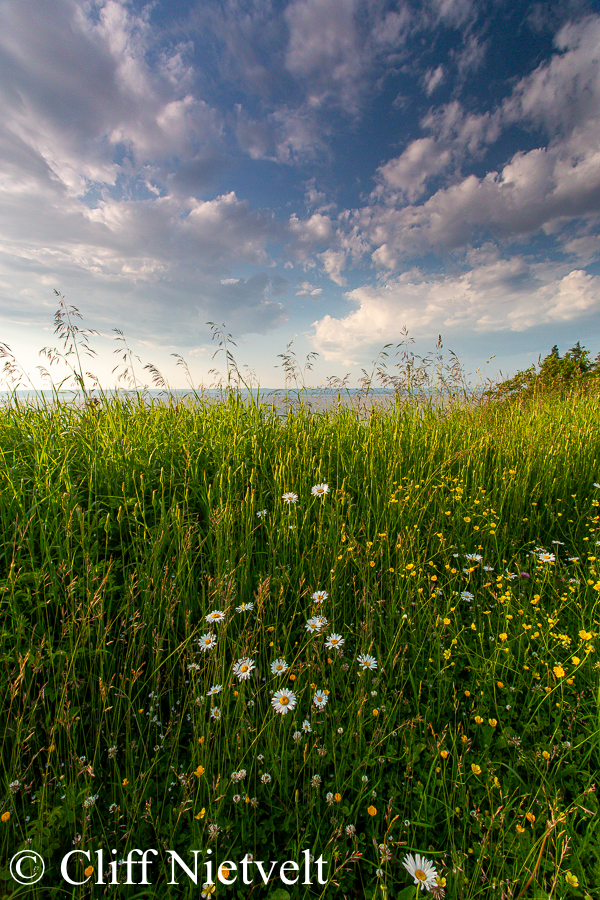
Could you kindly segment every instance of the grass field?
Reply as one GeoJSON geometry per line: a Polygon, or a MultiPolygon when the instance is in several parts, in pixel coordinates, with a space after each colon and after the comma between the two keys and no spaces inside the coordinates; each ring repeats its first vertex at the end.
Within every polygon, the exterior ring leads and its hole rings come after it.
{"type": "Polygon", "coordinates": [[[2,897],[322,898],[597,898],[600,870],[597,782],[600,765],[599,597],[600,405],[597,394],[545,395],[519,402],[413,403],[411,396],[367,415],[345,405],[313,415],[300,402],[284,417],[229,390],[218,404],[148,406],[104,398],[100,405],[7,406],[0,411],[0,737],[0,876],[2,897]],[[15,870],[16,853],[37,851],[47,867],[40,881],[27,859],[15,870]],[[420,853],[416,876],[402,863],[420,853]]]}

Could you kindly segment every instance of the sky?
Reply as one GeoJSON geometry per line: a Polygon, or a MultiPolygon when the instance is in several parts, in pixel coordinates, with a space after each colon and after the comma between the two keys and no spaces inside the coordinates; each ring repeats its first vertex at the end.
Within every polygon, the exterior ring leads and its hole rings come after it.
{"type": "Polygon", "coordinates": [[[214,382],[213,368],[226,375],[226,362],[209,321],[232,337],[231,351],[242,375],[266,388],[285,386],[284,353],[293,353],[306,384],[316,387],[335,375],[354,388],[387,343],[386,372],[395,375],[403,349],[427,358],[441,336],[446,361],[456,354],[472,384],[488,377],[506,377],[546,356],[555,343],[563,353],[580,340],[594,358],[600,347],[600,6],[591,0],[398,0],[129,0],[0,0],[0,341],[37,389],[57,384],[70,373],[65,361],[52,364],[43,347],[65,352],[55,322],[59,294],[82,315],[72,324],[99,332],[87,338],[95,357],[81,356],[81,367],[108,389],[120,383],[126,339],[138,384],[153,386],[152,364],[173,389],[214,382]]]}

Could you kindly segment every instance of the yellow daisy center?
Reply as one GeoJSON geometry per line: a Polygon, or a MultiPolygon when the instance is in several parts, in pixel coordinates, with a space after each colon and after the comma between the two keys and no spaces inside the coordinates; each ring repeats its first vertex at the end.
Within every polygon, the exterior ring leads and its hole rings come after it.
{"type": "Polygon", "coordinates": [[[285,696],[284,696],[280,698],[280,703],[283,705],[287,705],[289,702],[289,697],[285,696]]]}
{"type": "Polygon", "coordinates": [[[424,882],[428,879],[427,878],[426,874],[421,870],[416,868],[415,873],[415,877],[420,881],[424,882]]]}

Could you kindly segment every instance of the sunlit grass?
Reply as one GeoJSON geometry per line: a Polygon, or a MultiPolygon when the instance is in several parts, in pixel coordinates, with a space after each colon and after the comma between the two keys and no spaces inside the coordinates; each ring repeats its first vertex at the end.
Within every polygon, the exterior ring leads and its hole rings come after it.
{"type": "MultiPolygon", "coordinates": [[[[103,397],[98,406],[8,404],[0,413],[0,620],[1,696],[0,877],[4,896],[200,896],[201,884],[168,885],[168,849],[187,859],[195,848],[217,860],[303,860],[303,850],[326,860],[327,886],[286,886],[275,878],[266,890],[256,869],[252,888],[218,883],[215,896],[260,897],[283,887],[291,897],[405,898],[417,891],[402,860],[418,852],[434,865],[440,880],[433,893],[447,898],[594,897],[600,879],[596,787],[600,726],[598,662],[600,407],[597,398],[543,396],[522,404],[466,402],[464,393],[445,405],[415,403],[410,389],[385,408],[365,413],[343,404],[317,415],[298,402],[285,416],[230,389],[218,403],[148,405],[103,397]],[[104,881],[112,847],[120,860],[133,848],[157,848],[150,887],[91,886],[98,878],[96,850],[104,847],[104,881]],[[19,889],[7,870],[12,854],[28,846],[44,856],[48,869],[39,886],[19,889]],[[60,878],[60,860],[72,849],[90,850],[93,871],[88,886],[71,889],[60,878]]],[[[88,861],[80,854],[69,865],[73,879],[83,881],[88,861]]]]}

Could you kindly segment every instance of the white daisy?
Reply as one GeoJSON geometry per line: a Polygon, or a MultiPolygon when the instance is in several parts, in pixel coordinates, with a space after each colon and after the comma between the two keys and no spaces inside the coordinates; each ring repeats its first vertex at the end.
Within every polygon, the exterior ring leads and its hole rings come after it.
{"type": "Polygon", "coordinates": [[[336,649],[340,648],[344,644],[344,640],[339,634],[335,633],[331,633],[328,637],[325,646],[328,649],[336,649]]]}
{"type": "Polygon", "coordinates": [[[293,492],[287,492],[282,497],[283,501],[289,504],[293,503],[295,504],[298,500],[298,495],[293,492]]]}
{"type": "Polygon", "coordinates": [[[468,591],[464,590],[461,594],[461,599],[465,601],[466,602],[470,602],[474,599],[474,595],[468,591]]]}
{"type": "Polygon", "coordinates": [[[357,659],[358,663],[362,666],[363,670],[373,670],[377,668],[377,663],[375,658],[367,654],[360,654],[357,659]]]}
{"type": "Polygon", "coordinates": [[[555,560],[555,555],[551,553],[545,552],[539,554],[538,559],[541,562],[554,562],[555,560]]]}
{"type": "Polygon", "coordinates": [[[206,633],[199,638],[199,642],[200,648],[203,652],[213,649],[216,644],[216,637],[210,633],[206,633]]]}
{"type": "Polygon", "coordinates": [[[306,733],[311,733],[312,729],[310,723],[308,719],[305,719],[302,724],[302,730],[306,733]]]}
{"type": "Polygon", "coordinates": [[[328,701],[328,695],[323,691],[317,690],[313,697],[313,702],[316,707],[320,709],[324,708],[328,701]]]}
{"type": "Polygon", "coordinates": [[[307,621],[305,627],[309,632],[320,632],[322,625],[319,617],[313,617],[307,621]]]}
{"type": "Polygon", "coordinates": [[[216,720],[220,720],[221,716],[221,713],[219,708],[214,706],[211,710],[210,715],[212,719],[216,720]]]}
{"type": "Polygon", "coordinates": [[[318,603],[322,603],[329,596],[327,592],[323,590],[317,590],[311,595],[311,599],[318,603]]]}
{"type": "Polygon", "coordinates": [[[263,518],[267,515],[267,510],[265,509],[257,512],[257,516],[263,518]]]}
{"type": "Polygon", "coordinates": [[[254,661],[248,658],[241,658],[233,665],[233,673],[237,676],[239,680],[249,680],[251,672],[255,667],[254,661]]]}
{"type": "Polygon", "coordinates": [[[271,665],[271,670],[272,674],[277,675],[283,674],[289,667],[284,659],[279,658],[274,661],[271,665]]]}
{"type": "Polygon", "coordinates": [[[319,615],[314,617],[315,620],[320,624],[320,628],[319,630],[325,627],[329,624],[327,619],[325,616],[319,615]]]}
{"type": "Polygon", "coordinates": [[[254,603],[248,602],[244,602],[238,607],[236,607],[236,611],[239,613],[252,610],[254,607],[254,603]]]}
{"type": "Polygon", "coordinates": [[[465,554],[465,558],[474,561],[481,561],[483,557],[481,555],[477,554],[465,554]]]}
{"type": "Polygon", "coordinates": [[[205,620],[210,623],[223,621],[225,617],[224,611],[214,610],[205,617],[205,620]]]}
{"type": "Polygon", "coordinates": [[[415,885],[420,886],[422,890],[430,891],[437,883],[438,874],[432,862],[417,854],[413,858],[413,854],[408,854],[403,861],[403,865],[414,879],[415,885]]]}
{"type": "Polygon", "coordinates": [[[296,704],[296,697],[294,692],[284,689],[275,692],[272,698],[271,702],[276,712],[285,715],[288,711],[293,710],[296,704]]]}
{"type": "Polygon", "coordinates": [[[317,496],[324,497],[329,491],[329,486],[323,483],[322,484],[318,484],[312,487],[311,492],[312,496],[317,496]]]}
{"type": "Polygon", "coordinates": [[[222,686],[223,685],[218,685],[218,684],[211,687],[206,696],[209,697],[217,694],[222,690],[222,686]]]}

